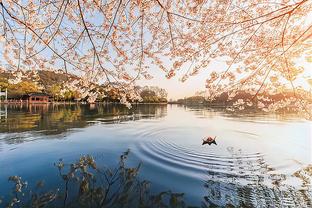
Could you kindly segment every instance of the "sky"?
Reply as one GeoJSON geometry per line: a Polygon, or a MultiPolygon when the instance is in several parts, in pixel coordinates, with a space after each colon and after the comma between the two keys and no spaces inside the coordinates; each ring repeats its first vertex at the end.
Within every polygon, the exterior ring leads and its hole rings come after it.
{"type": "Polygon", "coordinates": [[[179,77],[176,76],[170,79],[165,78],[165,73],[161,72],[154,72],[159,69],[154,69],[152,74],[154,75],[154,78],[150,80],[141,80],[136,83],[140,85],[158,86],[165,89],[168,93],[168,99],[172,99],[174,100],[194,95],[196,91],[203,90],[204,90],[205,83],[205,79],[208,77],[207,73],[202,73],[199,75],[195,77],[191,77],[190,79],[183,83],[179,81],[179,77]]]}
{"type": "MultiPolygon", "coordinates": [[[[179,80],[182,76],[183,70],[177,75],[170,79],[165,78],[167,74],[153,66],[150,71],[151,75],[153,75],[153,79],[149,80],[140,80],[136,83],[141,86],[147,85],[150,86],[158,86],[165,89],[168,93],[168,99],[176,100],[177,99],[192,96],[199,91],[205,90],[205,82],[208,77],[212,71],[221,71],[226,69],[226,65],[224,61],[218,60],[212,62],[206,69],[202,69],[198,75],[191,77],[183,83],[179,80]]],[[[303,75],[296,81],[295,86],[301,86],[308,90],[311,89],[306,80],[306,78],[312,78],[312,63],[307,62],[302,58],[297,60],[297,64],[303,66],[305,70],[303,75]]]]}
{"type": "Polygon", "coordinates": [[[182,83],[179,79],[182,77],[183,71],[184,70],[180,70],[177,75],[170,79],[166,79],[166,73],[157,68],[153,66],[150,71],[150,72],[154,79],[148,80],[141,80],[137,81],[137,84],[142,86],[146,85],[153,86],[158,86],[165,89],[168,93],[168,100],[172,99],[175,100],[181,98],[188,97],[193,95],[199,91],[205,90],[205,83],[209,76],[212,71],[220,71],[225,69],[226,67],[225,63],[221,61],[213,61],[206,69],[202,69],[196,76],[189,77],[189,79],[182,83]]]}

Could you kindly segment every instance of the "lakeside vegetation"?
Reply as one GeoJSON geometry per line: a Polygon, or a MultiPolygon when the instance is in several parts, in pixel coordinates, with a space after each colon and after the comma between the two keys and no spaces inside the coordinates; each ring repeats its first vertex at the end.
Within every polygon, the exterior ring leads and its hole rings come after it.
{"type": "MultiPolygon", "coordinates": [[[[83,95],[84,93],[78,90],[82,82],[81,78],[69,73],[57,72],[44,70],[38,71],[36,76],[23,77],[19,82],[10,82],[12,74],[11,73],[0,70],[1,73],[0,78],[0,89],[8,89],[8,98],[10,99],[17,100],[22,99],[23,96],[30,93],[45,93],[50,96],[52,101],[61,102],[69,102],[82,101],[87,102],[90,95],[83,95]],[[66,84],[76,82],[76,89],[72,89],[66,84]]],[[[137,103],[167,103],[167,93],[165,89],[155,86],[135,86],[135,92],[142,98],[131,101],[137,103]]],[[[95,101],[100,102],[120,102],[120,90],[116,88],[102,84],[103,85],[95,84],[87,93],[89,94],[96,93],[100,96],[96,97],[95,101]]]]}

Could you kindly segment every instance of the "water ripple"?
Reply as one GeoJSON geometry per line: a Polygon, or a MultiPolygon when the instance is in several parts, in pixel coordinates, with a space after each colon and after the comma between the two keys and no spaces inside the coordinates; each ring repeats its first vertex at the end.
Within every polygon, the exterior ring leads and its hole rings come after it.
{"type": "Polygon", "coordinates": [[[255,172],[263,172],[263,169],[268,167],[263,160],[264,154],[260,153],[253,153],[237,155],[236,154],[220,155],[212,153],[197,152],[191,149],[185,147],[179,146],[164,140],[158,140],[155,142],[141,142],[138,147],[138,157],[147,160],[157,166],[160,166],[167,169],[172,169],[185,175],[192,177],[201,175],[208,172],[213,173],[225,173],[233,175],[239,175],[243,177],[255,172]]]}
{"type": "MultiPolygon", "coordinates": [[[[300,178],[296,177],[292,175],[279,173],[285,164],[274,164],[274,168],[266,162],[266,156],[263,152],[244,153],[231,147],[226,148],[226,152],[219,153],[210,148],[211,152],[207,152],[207,148],[201,148],[193,149],[189,146],[178,145],[165,139],[153,139],[148,142],[141,142],[137,145],[135,153],[140,159],[160,169],[164,169],[189,178],[202,181],[207,193],[203,200],[203,204],[208,207],[213,205],[224,206],[231,204],[235,206],[260,207],[265,207],[275,205],[275,207],[292,206],[300,204],[301,207],[309,207],[311,204],[311,186],[304,187],[300,178]],[[258,204],[260,200],[262,204],[258,204]]],[[[154,132],[152,137],[159,136],[159,132],[154,132]]]]}

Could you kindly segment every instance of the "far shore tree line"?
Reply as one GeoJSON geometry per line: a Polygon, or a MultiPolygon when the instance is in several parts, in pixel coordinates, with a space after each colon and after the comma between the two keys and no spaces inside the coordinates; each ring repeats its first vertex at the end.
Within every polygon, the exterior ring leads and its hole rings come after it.
{"type": "MultiPolygon", "coordinates": [[[[87,92],[87,96],[82,95],[82,92],[77,89],[81,88],[76,86],[77,90],[75,88],[69,88],[67,82],[74,82],[81,79],[75,75],[42,70],[38,72],[36,81],[31,78],[25,77],[17,83],[10,82],[10,73],[1,73],[0,78],[0,89],[5,90],[3,89],[8,89],[8,99],[13,100],[18,100],[23,99],[23,95],[24,96],[31,93],[44,93],[49,95],[51,101],[60,102],[64,102],[84,101],[88,102],[89,94],[95,93],[98,95],[95,100],[99,102],[120,102],[119,94],[121,93],[120,91],[102,84],[103,85],[96,84],[92,89],[87,92]]],[[[135,86],[136,94],[137,92],[140,97],[132,102],[149,103],[167,103],[167,93],[165,89],[160,88],[156,86],[135,86]]]]}
{"type": "MultiPolygon", "coordinates": [[[[123,92],[119,89],[110,87],[104,84],[96,84],[86,92],[87,95],[82,95],[81,87],[81,78],[72,74],[66,73],[43,70],[40,70],[36,76],[28,77],[23,77],[19,82],[13,83],[10,80],[11,74],[8,72],[1,72],[0,81],[0,88],[3,90],[7,88],[8,90],[8,99],[14,100],[18,100],[22,99],[24,95],[31,93],[45,93],[49,96],[51,101],[60,102],[79,102],[89,101],[89,98],[93,93],[99,95],[93,100],[99,102],[120,102],[120,96],[123,92]],[[76,87],[69,87],[69,82],[72,86],[74,82],[76,87]]],[[[256,96],[243,90],[237,91],[230,91],[221,93],[217,95],[211,100],[207,90],[199,92],[192,96],[168,102],[177,104],[192,105],[225,106],[230,106],[239,109],[258,107],[259,102],[265,106],[269,106],[275,103],[278,104],[278,103],[288,99],[290,102],[296,98],[292,89],[281,86],[277,93],[260,93],[256,96]]],[[[156,86],[135,86],[135,92],[139,95],[137,99],[132,100],[133,103],[167,103],[167,94],[166,90],[156,86]]],[[[300,94],[304,99],[310,103],[312,102],[312,92],[301,89],[300,94]]]]}
{"type": "MultiPolygon", "coordinates": [[[[198,92],[193,96],[187,97],[173,101],[168,102],[170,103],[188,105],[202,105],[220,107],[228,107],[228,109],[233,111],[236,109],[241,110],[253,108],[259,108],[259,103],[263,104],[263,107],[267,106],[271,106],[271,108],[277,108],[274,110],[291,109],[297,107],[293,105],[286,105],[282,106],[282,102],[285,100],[289,100],[289,104],[291,104],[292,100],[296,99],[296,96],[291,89],[283,88],[281,87],[280,91],[274,94],[266,93],[261,93],[256,97],[251,93],[242,90],[233,92],[229,91],[230,92],[224,92],[217,96],[213,99],[209,99],[209,96],[206,95],[207,91],[198,92]],[[275,106],[279,104],[281,106],[275,106]]],[[[301,89],[300,93],[304,100],[312,104],[312,92],[307,90],[301,89]]],[[[268,111],[273,109],[263,108],[268,111]]]]}

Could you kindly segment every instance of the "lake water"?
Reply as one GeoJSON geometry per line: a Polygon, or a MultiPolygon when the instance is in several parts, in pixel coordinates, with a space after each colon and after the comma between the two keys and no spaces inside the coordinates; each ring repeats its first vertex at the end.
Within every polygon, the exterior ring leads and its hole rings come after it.
{"type": "Polygon", "coordinates": [[[226,112],[222,109],[212,109],[200,107],[188,107],[173,105],[138,105],[129,110],[121,105],[39,105],[27,106],[15,105],[5,106],[1,105],[2,114],[0,125],[0,196],[6,197],[12,186],[7,180],[10,175],[20,175],[30,183],[35,183],[39,179],[45,180],[47,185],[53,187],[58,173],[53,164],[61,158],[65,161],[71,162],[86,154],[92,154],[98,163],[102,163],[108,166],[112,166],[118,162],[118,156],[129,148],[131,153],[128,162],[130,166],[142,162],[140,177],[151,182],[152,191],[157,192],[168,190],[185,193],[186,203],[194,205],[211,205],[224,206],[230,204],[234,206],[240,206],[244,204],[248,207],[311,207],[312,196],[311,179],[312,174],[311,169],[303,169],[312,164],[312,122],[288,114],[270,115],[253,112],[246,112],[242,114],[235,114],[226,112]],[[202,139],[206,136],[216,136],[217,145],[202,145],[202,139]]]}

